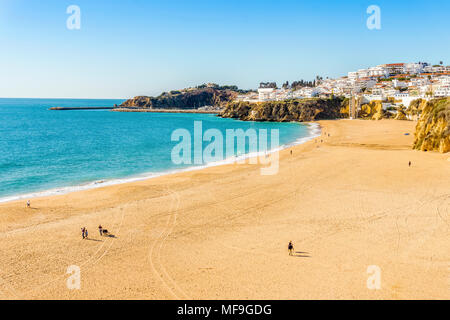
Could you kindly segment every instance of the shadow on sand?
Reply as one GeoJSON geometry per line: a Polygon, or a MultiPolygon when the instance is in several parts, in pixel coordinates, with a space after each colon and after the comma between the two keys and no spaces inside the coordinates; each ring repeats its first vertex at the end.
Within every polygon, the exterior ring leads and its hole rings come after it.
{"type": "Polygon", "coordinates": [[[296,257],[309,258],[311,257],[308,252],[294,252],[296,253],[292,256],[296,257]]]}

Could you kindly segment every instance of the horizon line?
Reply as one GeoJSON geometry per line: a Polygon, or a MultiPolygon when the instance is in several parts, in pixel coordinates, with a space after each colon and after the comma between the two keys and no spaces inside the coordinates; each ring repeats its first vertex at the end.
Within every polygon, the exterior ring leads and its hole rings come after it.
{"type": "Polygon", "coordinates": [[[130,98],[72,98],[64,98],[58,97],[54,98],[46,97],[0,97],[0,99],[40,99],[57,100],[61,100],[65,99],[70,100],[111,100],[126,100],[130,98]]]}

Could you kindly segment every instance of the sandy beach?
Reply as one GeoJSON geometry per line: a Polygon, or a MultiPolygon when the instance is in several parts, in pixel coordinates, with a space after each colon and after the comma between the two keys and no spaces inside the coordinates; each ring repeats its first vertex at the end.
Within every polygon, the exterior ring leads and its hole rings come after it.
{"type": "Polygon", "coordinates": [[[279,174],[262,177],[259,165],[227,165],[165,176],[158,178],[55,196],[33,199],[29,210],[23,200],[0,204],[0,299],[450,299],[450,154],[413,151],[411,147],[414,137],[414,122],[389,120],[375,121],[319,121],[323,129],[323,137],[281,152],[279,174]],[[67,288],[67,268],[73,265],[79,266],[81,271],[81,289],[72,291],[67,288]],[[371,291],[367,286],[368,266],[379,266],[381,273],[381,289],[371,291]],[[115,237],[100,237],[97,228],[99,223],[115,237]],[[89,229],[89,240],[82,240],[80,229],[83,225],[89,229]],[[289,257],[286,246],[292,239],[296,254],[289,257]]]}

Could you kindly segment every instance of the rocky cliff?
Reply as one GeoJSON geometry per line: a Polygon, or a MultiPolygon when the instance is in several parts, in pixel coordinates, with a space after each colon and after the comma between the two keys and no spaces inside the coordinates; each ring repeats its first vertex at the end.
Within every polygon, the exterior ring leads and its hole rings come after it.
{"type": "Polygon", "coordinates": [[[450,152],[450,98],[444,98],[442,99],[437,99],[427,102],[419,101],[417,107],[422,107],[422,111],[416,128],[414,147],[414,149],[425,151],[438,151],[442,153],[450,152]]]}
{"type": "Polygon", "coordinates": [[[153,109],[197,109],[206,106],[222,106],[229,101],[233,100],[237,96],[237,92],[229,89],[219,89],[207,87],[205,88],[198,88],[186,89],[179,91],[173,91],[166,93],[164,93],[157,97],[139,96],[124,102],[119,108],[130,108],[153,109]]]}
{"type": "Polygon", "coordinates": [[[221,114],[221,117],[238,119],[246,121],[275,121],[280,122],[295,121],[299,121],[303,122],[326,119],[334,119],[348,117],[348,101],[342,98],[322,99],[313,98],[311,99],[288,100],[282,101],[272,101],[256,103],[242,102],[230,102],[226,104],[221,114]]]}
{"type": "Polygon", "coordinates": [[[358,115],[359,118],[367,120],[379,120],[389,118],[393,117],[391,113],[385,110],[383,110],[383,106],[382,101],[371,101],[370,103],[364,104],[362,105],[358,115]]]}

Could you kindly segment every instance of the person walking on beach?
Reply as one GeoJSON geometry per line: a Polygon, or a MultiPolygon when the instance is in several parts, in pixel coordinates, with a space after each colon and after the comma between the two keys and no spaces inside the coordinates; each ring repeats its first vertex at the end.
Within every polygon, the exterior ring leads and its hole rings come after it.
{"type": "Polygon", "coordinates": [[[29,199],[27,202],[27,208],[31,208],[31,204],[29,199]]]}
{"type": "Polygon", "coordinates": [[[290,241],[288,247],[289,255],[292,256],[294,251],[294,247],[292,241],[290,241]]]}
{"type": "Polygon", "coordinates": [[[85,239],[86,238],[85,233],[85,228],[83,228],[85,227],[81,228],[82,234],[82,239],[85,239]]]}
{"type": "Polygon", "coordinates": [[[100,224],[98,228],[99,230],[100,236],[103,236],[103,229],[101,225],[100,224]]]}
{"type": "Polygon", "coordinates": [[[85,232],[85,239],[89,238],[88,237],[88,232],[87,228],[84,228],[85,232]]]}

